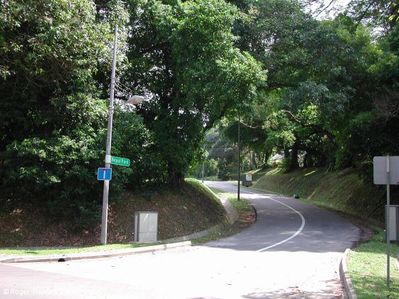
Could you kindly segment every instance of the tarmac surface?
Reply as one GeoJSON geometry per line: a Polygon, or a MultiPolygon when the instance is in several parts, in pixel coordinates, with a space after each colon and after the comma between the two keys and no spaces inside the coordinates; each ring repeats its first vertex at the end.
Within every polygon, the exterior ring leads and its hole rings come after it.
{"type": "MultiPolygon", "coordinates": [[[[176,248],[165,251],[109,258],[71,261],[11,264],[0,264],[0,298],[91,298],[180,299],[291,298],[343,298],[343,292],[338,272],[338,268],[343,252],[359,239],[359,229],[337,214],[303,203],[298,200],[261,192],[243,187],[241,197],[249,199],[257,211],[257,222],[237,235],[198,246],[176,248]]],[[[223,182],[206,182],[210,186],[235,193],[237,186],[223,182]]]]}

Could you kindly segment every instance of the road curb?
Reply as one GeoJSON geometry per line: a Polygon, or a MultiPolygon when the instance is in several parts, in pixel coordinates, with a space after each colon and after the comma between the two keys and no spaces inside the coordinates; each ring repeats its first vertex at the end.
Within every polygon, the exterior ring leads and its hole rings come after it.
{"type": "Polygon", "coordinates": [[[37,257],[35,256],[0,257],[0,263],[13,263],[48,262],[62,262],[75,260],[88,259],[92,259],[112,257],[129,255],[152,252],[160,251],[164,251],[170,249],[191,246],[191,241],[185,241],[181,242],[155,245],[128,249],[113,250],[104,252],[93,252],[87,253],[71,254],[44,256],[37,257]]]}
{"type": "Polygon", "coordinates": [[[173,238],[165,240],[163,241],[168,243],[175,242],[180,242],[193,240],[201,238],[206,236],[214,232],[219,230],[222,226],[223,228],[223,224],[218,224],[208,229],[198,232],[192,233],[192,234],[180,237],[173,238]]]}
{"type": "Polygon", "coordinates": [[[344,290],[346,294],[348,299],[357,299],[357,296],[354,290],[353,285],[348,272],[347,265],[348,257],[350,250],[351,249],[347,248],[344,253],[341,262],[340,261],[339,272],[341,281],[344,287],[344,290]]]}

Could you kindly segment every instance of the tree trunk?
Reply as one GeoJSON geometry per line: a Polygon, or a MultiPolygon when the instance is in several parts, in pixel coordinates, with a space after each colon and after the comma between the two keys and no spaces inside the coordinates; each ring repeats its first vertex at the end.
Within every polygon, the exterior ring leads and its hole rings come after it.
{"type": "Polygon", "coordinates": [[[292,148],[291,150],[290,157],[289,170],[297,169],[299,168],[298,155],[298,145],[295,143],[292,148]]]}

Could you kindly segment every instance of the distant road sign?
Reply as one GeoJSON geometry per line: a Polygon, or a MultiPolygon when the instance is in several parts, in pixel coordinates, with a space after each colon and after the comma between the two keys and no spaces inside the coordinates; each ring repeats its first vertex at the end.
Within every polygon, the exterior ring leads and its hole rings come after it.
{"type": "Polygon", "coordinates": [[[112,179],[112,168],[98,168],[97,179],[97,180],[101,181],[108,180],[108,181],[112,179]]]}
{"type": "Polygon", "coordinates": [[[130,164],[130,159],[121,157],[113,156],[111,158],[111,164],[122,166],[129,167],[131,163],[130,164]]]}
{"type": "Polygon", "coordinates": [[[387,156],[377,156],[373,158],[374,184],[383,185],[389,184],[394,185],[399,184],[399,156],[389,156],[387,159],[387,156]],[[387,162],[387,161],[389,158],[389,166],[387,170],[387,162]],[[389,169],[389,176],[386,174],[389,169]],[[389,177],[389,182],[387,181],[389,177]]]}

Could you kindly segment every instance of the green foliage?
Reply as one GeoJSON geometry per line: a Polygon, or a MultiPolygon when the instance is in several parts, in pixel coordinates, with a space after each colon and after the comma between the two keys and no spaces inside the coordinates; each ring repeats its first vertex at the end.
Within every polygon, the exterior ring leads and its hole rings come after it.
{"type": "Polygon", "coordinates": [[[384,191],[377,186],[369,184],[360,178],[354,169],[347,169],[340,171],[328,171],[322,168],[316,168],[300,169],[286,173],[282,168],[276,168],[269,171],[254,184],[255,188],[277,192],[289,196],[295,194],[299,194],[300,198],[311,203],[337,210],[366,219],[373,219],[379,221],[383,221],[384,191]]]}
{"type": "Polygon", "coordinates": [[[48,0],[26,1],[6,1],[1,10],[0,36],[1,34],[0,60],[2,80],[0,82],[0,116],[2,120],[0,127],[1,186],[4,191],[1,197],[1,202],[11,206],[18,202],[35,201],[47,206],[51,215],[58,216],[71,217],[82,225],[95,219],[95,208],[100,186],[93,181],[96,167],[100,164],[102,153],[100,149],[103,142],[103,124],[106,116],[104,103],[99,99],[94,78],[102,63],[107,62],[107,23],[97,23],[94,7],[90,1],[52,1],[48,0]]]}
{"type": "Polygon", "coordinates": [[[240,16],[236,8],[220,0],[177,2],[165,3],[160,1],[132,2],[130,7],[132,30],[129,42],[130,49],[128,55],[131,67],[127,76],[134,74],[136,84],[132,89],[149,91],[153,96],[151,101],[142,112],[145,123],[154,134],[155,149],[160,153],[160,158],[167,166],[167,180],[172,183],[179,182],[196,154],[204,136],[204,126],[208,128],[237,105],[239,101],[251,101],[255,96],[256,86],[264,83],[265,76],[256,60],[234,47],[235,38],[231,31],[233,24],[240,16]]]}
{"type": "MultiPolygon", "coordinates": [[[[295,2],[279,0],[261,2],[253,1],[242,1],[240,6],[250,18],[245,22],[238,23],[236,27],[241,38],[238,42],[240,48],[247,50],[259,60],[268,71],[268,86],[260,94],[256,108],[249,111],[243,110],[245,123],[260,128],[263,132],[263,139],[258,141],[263,147],[263,153],[269,155],[273,152],[284,152],[286,157],[285,161],[287,169],[299,167],[298,154],[304,154],[303,166],[326,166],[330,169],[354,166],[361,168],[367,165],[373,155],[395,152],[392,140],[397,140],[394,123],[397,116],[397,83],[398,68],[396,50],[395,24],[388,32],[387,36],[377,41],[373,39],[369,28],[360,24],[350,16],[340,15],[333,20],[317,21],[307,16],[295,2]],[[367,121],[365,115],[369,116],[367,121]]],[[[372,9],[378,4],[368,1],[372,9]]],[[[388,8],[389,1],[380,4],[388,8]]],[[[232,119],[231,126],[236,122],[232,119]]]]}
{"type": "Polygon", "coordinates": [[[34,202],[42,201],[46,204],[52,216],[62,216],[71,218],[83,225],[82,221],[90,221],[95,219],[95,199],[100,190],[98,185],[93,180],[96,168],[99,164],[102,152],[98,150],[98,136],[93,132],[84,132],[80,131],[74,136],[56,135],[46,139],[34,138],[28,138],[20,142],[15,141],[9,145],[4,153],[4,162],[2,170],[3,178],[2,183],[8,204],[15,206],[13,201],[34,202]]]}
{"type": "Polygon", "coordinates": [[[224,159],[220,159],[218,163],[218,178],[222,180],[226,181],[231,179],[231,174],[228,169],[228,165],[226,160],[224,159]]]}
{"type": "Polygon", "coordinates": [[[207,180],[209,177],[213,177],[217,176],[218,172],[218,161],[215,159],[210,159],[204,158],[204,160],[194,160],[194,163],[191,164],[189,169],[188,174],[197,178],[202,178],[202,171],[204,171],[204,176],[207,180]]]}
{"type": "Polygon", "coordinates": [[[165,165],[154,147],[154,138],[152,133],[144,126],[142,118],[132,111],[120,110],[115,111],[112,147],[112,154],[116,156],[122,156],[130,159],[132,164],[130,168],[114,166],[113,175],[116,175],[112,182],[113,192],[125,190],[128,188],[135,190],[139,189],[146,185],[154,185],[162,181],[165,176],[165,165]]]}
{"type": "Polygon", "coordinates": [[[353,16],[357,22],[365,22],[377,26],[381,26],[388,30],[394,26],[395,24],[399,22],[399,6],[396,0],[381,0],[377,1],[367,0],[353,0],[349,2],[349,11],[353,16]]]}
{"type": "Polygon", "coordinates": [[[115,110],[112,154],[129,158],[133,161],[131,169],[114,166],[111,199],[117,199],[119,194],[128,188],[135,189],[167,182],[180,183],[192,160],[200,154],[199,147],[203,139],[204,125],[209,127],[234,108],[238,101],[255,99],[256,86],[264,83],[265,75],[254,58],[234,47],[235,36],[231,32],[234,21],[241,17],[237,9],[221,0],[212,0],[193,2],[130,1],[126,4],[118,0],[106,1],[64,0],[1,1],[0,24],[0,146],[1,203],[11,208],[28,201],[33,201],[47,208],[50,216],[74,218],[78,226],[87,225],[98,219],[102,185],[95,180],[96,168],[103,164],[106,119],[107,113],[105,102],[108,96],[111,43],[114,25],[119,25],[118,81],[132,92],[148,94],[152,101],[143,104],[137,112],[121,107],[115,110]]]}

